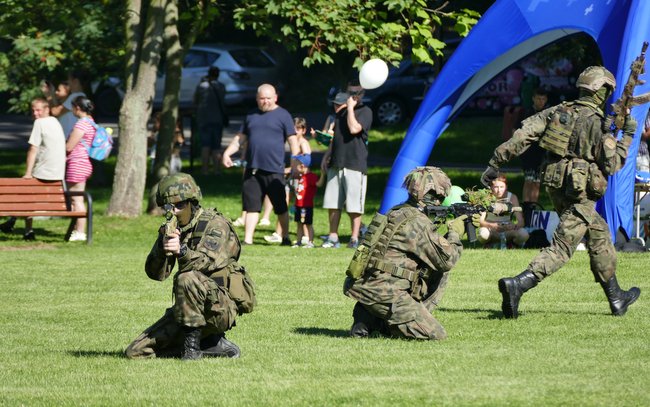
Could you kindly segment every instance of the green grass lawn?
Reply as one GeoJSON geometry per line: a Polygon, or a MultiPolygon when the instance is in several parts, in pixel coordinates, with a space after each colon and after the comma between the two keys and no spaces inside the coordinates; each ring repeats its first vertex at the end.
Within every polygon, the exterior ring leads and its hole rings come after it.
{"type": "MultiPolygon", "coordinates": [[[[294,249],[263,244],[263,235],[272,232],[271,227],[257,231],[256,245],[244,248],[240,259],[257,283],[258,305],[254,312],[240,317],[228,337],[242,348],[241,360],[207,359],[189,363],[168,359],[133,361],[121,357],[125,347],[171,305],[172,280],[159,283],[145,277],[144,262],[163,217],[143,216],[132,219],[104,217],[110,190],[90,185],[96,208],[94,244],[62,243],[66,220],[35,220],[37,243],[22,242],[22,221],[18,222],[16,234],[0,235],[0,262],[3,266],[0,321],[0,405],[15,406],[129,405],[318,406],[400,406],[423,405],[473,406],[639,406],[650,405],[650,354],[647,337],[650,315],[647,297],[647,257],[643,254],[618,254],[618,277],[624,289],[636,284],[645,292],[624,318],[611,317],[604,293],[590,274],[588,254],[580,252],[560,271],[523,297],[518,321],[501,319],[498,278],[521,272],[536,253],[532,250],[494,250],[466,249],[453,273],[445,297],[435,315],[447,330],[449,338],[438,343],[378,338],[355,340],[347,337],[354,302],[341,294],[344,274],[352,250],[294,249]]],[[[222,178],[196,176],[205,196],[204,206],[216,206],[232,219],[239,215],[239,171],[229,170],[222,178]]],[[[377,208],[389,170],[375,167],[370,174],[366,223],[377,208]]],[[[7,177],[21,173],[22,153],[1,152],[0,174],[7,177]]],[[[476,181],[478,172],[449,171],[454,183],[476,181]]],[[[316,235],[327,232],[326,211],[317,208],[315,215],[316,235]]],[[[344,218],[341,230],[346,241],[349,222],[344,218]]]]}

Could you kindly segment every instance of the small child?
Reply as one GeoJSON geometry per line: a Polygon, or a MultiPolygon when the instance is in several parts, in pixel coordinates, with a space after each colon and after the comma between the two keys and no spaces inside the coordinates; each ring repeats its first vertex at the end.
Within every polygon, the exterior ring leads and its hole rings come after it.
{"type": "MultiPolygon", "coordinates": [[[[296,117],[293,119],[298,148],[298,154],[307,155],[311,155],[311,147],[306,137],[307,127],[306,119],[302,117],[296,117]]],[[[296,169],[297,162],[292,159],[289,167],[285,168],[284,173],[286,180],[286,194],[287,204],[290,209],[290,216],[293,208],[288,205],[293,200],[295,187],[300,176],[296,169]]],[[[264,202],[262,216],[258,224],[260,226],[267,226],[271,225],[270,216],[273,208],[269,199],[265,197],[264,202]]],[[[270,235],[265,235],[264,240],[270,243],[281,243],[282,241],[280,224],[277,222],[275,231],[270,235]]]]}
{"type": "Polygon", "coordinates": [[[301,154],[294,157],[297,163],[295,168],[298,176],[297,183],[295,190],[295,217],[294,219],[297,224],[297,233],[296,231],[297,241],[292,247],[314,248],[313,242],[314,232],[312,224],[313,222],[313,214],[314,198],[316,194],[317,186],[318,176],[310,171],[309,167],[311,163],[311,154],[301,154]],[[302,244],[303,236],[308,236],[308,243],[302,244]]]}

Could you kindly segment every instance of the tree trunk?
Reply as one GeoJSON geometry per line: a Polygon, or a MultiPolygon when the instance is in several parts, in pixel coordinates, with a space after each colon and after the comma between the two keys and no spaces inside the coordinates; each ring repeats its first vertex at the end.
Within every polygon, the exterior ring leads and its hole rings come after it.
{"type": "Polygon", "coordinates": [[[161,125],[158,137],[156,149],[156,157],[154,169],[154,175],[156,183],[165,176],[169,174],[169,169],[171,154],[171,148],[178,118],[179,95],[180,87],[182,64],[184,53],[181,47],[177,25],[178,21],[178,9],[175,1],[171,1],[167,6],[165,19],[164,40],[166,51],[166,58],[165,83],[161,117],[161,125]]]}
{"type": "Polygon", "coordinates": [[[151,113],[155,88],[156,72],[161,50],[166,0],[152,0],[148,6],[146,24],[140,19],[142,6],[140,0],[130,0],[127,21],[127,49],[129,66],[127,66],[127,89],[120,112],[119,151],[113,184],[113,189],[107,212],[108,215],[133,217],[142,214],[142,199],[145,188],[147,151],[146,147],[147,133],[147,123],[151,113]]]}

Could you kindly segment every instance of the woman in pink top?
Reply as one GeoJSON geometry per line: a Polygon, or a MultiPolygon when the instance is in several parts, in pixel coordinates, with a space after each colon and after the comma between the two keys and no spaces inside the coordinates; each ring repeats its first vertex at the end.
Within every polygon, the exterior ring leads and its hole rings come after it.
{"type": "MultiPolygon", "coordinates": [[[[84,191],[87,179],[92,175],[92,165],[89,158],[88,152],[88,148],[91,144],[96,132],[94,125],[94,121],[91,116],[94,106],[90,100],[84,96],[79,96],[72,100],[72,113],[79,119],[74,126],[66,143],[66,148],[67,156],[65,180],[70,191],[84,191]]],[[[87,219],[83,218],[78,218],[75,227],[69,241],[85,241],[87,238],[85,231],[87,219]]],[[[86,210],[83,196],[72,196],[72,209],[75,211],[84,211],[86,210]]]]}

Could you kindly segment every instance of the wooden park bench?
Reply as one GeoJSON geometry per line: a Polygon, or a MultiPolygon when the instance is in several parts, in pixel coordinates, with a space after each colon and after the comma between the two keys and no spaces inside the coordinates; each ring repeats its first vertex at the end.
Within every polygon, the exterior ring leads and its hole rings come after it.
{"type": "Polygon", "coordinates": [[[92,244],[92,198],[88,192],[68,191],[65,181],[42,181],[35,179],[13,178],[0,178],[0,217],[70,217],[71,221],[65,236],[65,242],[70,239],[77,218],[87,218],[87,244],[92,244]],[[86,211],[72,211],[71,206],[71,196],[84,196],[86,201],[86,211]]]}

